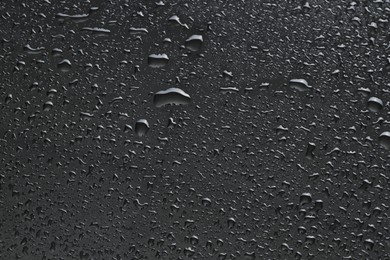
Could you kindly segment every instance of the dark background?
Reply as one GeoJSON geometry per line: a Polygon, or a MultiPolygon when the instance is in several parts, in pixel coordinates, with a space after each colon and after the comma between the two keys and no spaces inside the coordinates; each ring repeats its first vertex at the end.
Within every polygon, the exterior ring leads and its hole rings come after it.
{"type": "Polygon", "coordinates": [[[322,0],[298,1],[190,1],[186,0],[138,1],[107,1],[3,0],[0,4],[0,68],[0,259],[342,259],[390,259],[389,182],[389,151],[380,146],[379,134],[389,130],[390,64],[389,1],[326,1],[322,0]],[[190,105],[169,105],[158,108],[153,105],[153,94],[172,87],[180,88],[191,96],[190,105]],[[167,54],[170,62],[163,68],[148,67],[149,54],[167,54]],[[195,34],[204,36],[200,51],[185,49],[185,40],[195,34]],[[289,79],[306,79],[312,88],[301,92],[288,86],[289,79]],[[139,137],[134,131],[138,119],[146,119],[151,127],[145,136],[139,137]],[[383,108],[377,112],[369,111],[367,104],[369,96],[383,100],[383,108]],[[85,27],[108,29],[105,33],[95,33],[85,27]],[[69,59],[71,66],[57,66],[63,59],[69,59]],[[145,28],[148,32],[133,32],[130,27],[145,28]],[[181,24],[168,19],[178,15],[181,24]],[[71,15],[90,14],[82,19],[71,15]]]}

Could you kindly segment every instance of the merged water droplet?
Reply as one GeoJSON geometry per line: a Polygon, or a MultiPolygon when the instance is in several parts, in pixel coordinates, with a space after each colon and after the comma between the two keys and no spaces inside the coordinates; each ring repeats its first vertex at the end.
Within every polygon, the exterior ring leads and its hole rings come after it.
{"type": "Polygon", "coordinates": [[[89,27],[85,27],[83,28],[82,29],[82,30],[87,31],[93,32],[91,33],[97,36],[108,36],[110,34],[110,30],[107,29],[94,27],[95,28],[89,27]]]}
{"type": "Polygon", "coordinates": [[[69,19],[76,23],[79,23],[87,21],[92,14],[96,12],[99,8],[100,7],[91,7],[88,13],[80,14],[76,14],[72,15],[63,13],[58,13],[56,14],[56,18],[60,21],[65,21],[63,20],[69,19]]]}
{"type": "Polygon", "coordinates": [[[289,83],[289,86],[292,88],[301,92],[307,91],[311,89],[312,88],[305,79],[291,79],[289,83]]]}
{"type": "Polygon", "coordinates": [[[148,32],[149,31],[145,28],[142,28],[130,27],[130,34],[147,34],[148,32]]]}
{"type": "Polygon", "coordinates": [[[148,121],[145,119],[141,119],[137,121],[135,125],[135,129],[134,129],[136,134],[140,137],[146,135],[150,128],[149,125],[148,121]]]}
{"type": "Polygon", "coordinates": [[[182,23],[177,15],[175,15],[171,16],[168,20],[169,22],[185,27],[187,29],[188,29],[188,25],[186,24],[184,24],[182,23]]]}
{"type": "Polygon", "coordinates": [[[156,93],[155,93],[154,97],[153,102],[156,107],[161,107],[169,104],[176,105],[185,105],[189,104],[191,99],[189,95],[182,90],[178,88],[168,88],[170,89],[160,91],[156,93]]]}
{"type": "Polygon", "coordinates": [[[220,87],[220,91],[223,93],[234,93],[239,92],[239,89],[235,87],[220,87]]]}
{"type": "Polygon", "coordinates": [[[191,35],[185,42],[185,47],[190,50],[193,51],[199,51],[201,49],[203,42],[203,36],[201,35],[191,35]]]}
{"type": "Polygon", "coordinates": [[[45,47],[40,47],[34,48],[32,47],[28,44],[24,46],[24,51],[28,53],[29,54],[38,54],[42,53],[45,49],[45,47]]]}
{"type": "Polygon", "coordinates": [[[367,105],[368,109],[372,112],[379,112],[383,107],[383,101],[380,99],[376,97],[370,97],[368,101],[367,100],[367,105]]]}
{"type": "Polygon", "coordinates": [[[71,15],[63,13],[57,13],[56,16],[57,19],[61,21],[62,21],[66,19],[71,19],[77,22],[87,21],[86,20],[88,19],[89,15],[89,13],[85,14],[79,14],[71,15]]]}
{"type": "Polygon", "coordinates": [[[160,68],[166,66],[169,60],[168,56],[165,54],[150,54],[148,58],[148,63],[149,67],[156,68],[160,68]]]}

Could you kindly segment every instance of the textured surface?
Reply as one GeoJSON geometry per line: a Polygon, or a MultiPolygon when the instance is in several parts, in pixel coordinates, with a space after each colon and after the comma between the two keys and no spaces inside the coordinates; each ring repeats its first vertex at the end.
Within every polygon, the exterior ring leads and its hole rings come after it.
{"type": "Polygon", "coordinates": [[[328,259],[390,259],[389,180],[389,157],[390,137],[383,133],[390,130],[390,43],[389,24],[390,4],[387,0],[365,1],[254,1],[116,1],[12,1],[0,1],[1,73],[0,90],[0,259],[328,259]],[[177,105],[154,105],[155,93],[176,87],[184,91],[168,96],[177,105]]]}

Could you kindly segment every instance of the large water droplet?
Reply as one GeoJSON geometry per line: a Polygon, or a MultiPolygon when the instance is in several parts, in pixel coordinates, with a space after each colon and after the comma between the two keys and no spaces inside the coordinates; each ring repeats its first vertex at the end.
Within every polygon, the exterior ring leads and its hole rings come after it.
{"type": "Polygon", "coordinates": [[[160,91],[156,93],[155,93],[153,102],[156,107],[160,107],[164,106],[168,104],[181,105],[185,105],[189,103],[191,99],[189,95],[182,90],[178,88],[168,88],[170,89],[160,91]]]}
{"type": "Polygon", "coordinates": [[[211,199],[207,198],[203,198],[202,201],[202,205],[205,206],[210,206],[211,204],[211,199]]]}
{"type": "Polygon", "coordinates": [[[300,203],[301,205],[309,203],[311,203],[312,199],[312,195],[309,193],[302,193],[300,197],[300,203]]]}
{"type": "Polygon", "coordinates": [[[373,249],[374,245],[374,241],[370,239],[366,239],[364,242],[364,246],[366,250],[370,250],[371,251],[373,249]]]}
{"type": "Polygon", "coordinates": [[[52,102],[50,101],[48,101],[44,103],[43,107],[43,111],[50,111],[53,107],[54,106],[52,102]]]}
{"type": "Polygon", "coordinates": [[[150,54],[148,58],[148,63],[149,67],[155,68],[159,68],[163,67],[168,63],[169,59],[167,55],[165,54],[150,54]]]}
{"type": "Polygon", "coordinates": [[[201,35],[191,35],[185,42],[185,47],[190,50],[193,51],[199,51],[202,46],[203,42],[203,36],[201,35]]]}
{"type": "Polygon", "coordinates": [[[368,109],[372,112],[379,112],[383,107],[383,101],[381,99],[374,97],[370,97],[368,101],[367,100],[367,105],[368,109]]]}
{"type": "Polygon", "coordinates": [[[150,127],[148,121],[145,119],[141,119],[137,121],[135,125],[135,133],[140,137],[144,136],[148,132],[150,127]]]}
{"type": "Polygon", "coordinates": [[[387,150],[390,150],[390,132],[388,131],[384,131],[386,132],[381,133],[379,137],[379,144],[384,148],[387,150]]]}

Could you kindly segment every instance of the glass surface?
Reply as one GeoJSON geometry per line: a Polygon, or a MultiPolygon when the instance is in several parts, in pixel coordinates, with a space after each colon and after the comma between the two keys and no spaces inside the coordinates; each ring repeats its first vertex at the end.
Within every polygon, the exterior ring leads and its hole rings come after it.
{"type": "Polygon", "coordinates": [[[263,0],[222,1],[172,0],[137,1],[123,0],[1,0],[0,8],[0,259],[45,259],[215,259],[219,260],[268,259],[390,259],[390,163],[390,67],[389,0],[356,1],[294,0],[267,1],[263,0]]]}

